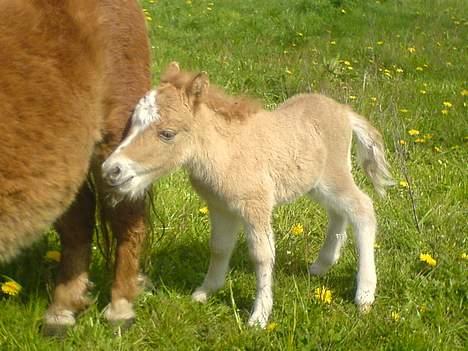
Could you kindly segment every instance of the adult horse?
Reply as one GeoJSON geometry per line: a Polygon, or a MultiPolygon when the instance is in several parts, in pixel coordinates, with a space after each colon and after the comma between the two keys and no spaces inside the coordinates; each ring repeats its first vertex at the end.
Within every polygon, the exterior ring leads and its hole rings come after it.
{"type": "MultiPolygon", "coordinates": [[[[88,270],[97,196],[85,180],[91,171],[99,190],[101,183],[99,169],[103,159],[111,152],[124,136],[128,119],[137,101],[150,87],[149,48],[144,18],[136,0],[0,0],[0,258],[0,262],[9,261],[21,250],[41,237],[41,233],[55,223],[62,245],[62,255],[54,298],[44,318],[46,332],[56,332],[75,323],[75,314],[87,306],[88,270]]],[[[124,202],[114,208],[103,205],[105,215],[117,240],[115,275],[112,290],[112,300],[104,315],[111,321],[128,320],[134,318],[132,302],[138,291],[138,256],[145,229],[143,220],[144,202],[140,201],[131,205],[124,202]]]]}

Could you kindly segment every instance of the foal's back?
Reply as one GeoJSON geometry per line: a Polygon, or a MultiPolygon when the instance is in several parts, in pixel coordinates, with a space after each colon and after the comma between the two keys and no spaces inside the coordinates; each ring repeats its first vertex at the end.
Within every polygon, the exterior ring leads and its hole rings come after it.
{"type": "MultiPolygon", "coordinates": [[[[316,94],[300,94],[289,99],[272,112],[262,111],[248,121],[250,129],[256,131],[245,135],[244,140],[239,145],[248,150],[255,150],[255,155],[252,159],[252,180],[258,177],[259,172],[267,172],[274,184],[276,201],[281,203],[290,201],[314,188],[322,177],[327,176],[336,172],[349,171],[349,154],[352,132],[348,115],[351,111],[348,107],[322,95],[316,94]]],[[[246,171],[246,163],[242,163],[243,174],[250,171],[246,171]]]]}
{"type": "Polygon", "coordinates": [[[85,177],[95,142],[99,139],[101,116],[99,104],[101,68],[100,35],[95,1],[63,1],[41,0],[31,1],[5,0],[0,3],[0,92],[0,195],[0,262],[13,256],[19,248],[28,245],[67,208],[85,177]]]}

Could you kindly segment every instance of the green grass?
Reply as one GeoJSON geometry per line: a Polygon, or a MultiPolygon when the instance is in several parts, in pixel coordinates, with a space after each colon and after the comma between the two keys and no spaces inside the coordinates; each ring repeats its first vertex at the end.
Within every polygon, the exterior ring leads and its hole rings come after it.
{"type": "Polygon", "coordinates": [[[205,305],[193,304],[189,295],[202,280],[208,264],[208,220],[198,210],[205,205],[191,189],[182,171],[170,176],[155,185],[156,216],[152,219],[154,238],[148,242],[143,268],[155,284],[155,289],[142,295],[137,302],[138,319],[133,327],[121,337],[116,337],[99,313],[108,301],[111,276],[97,250],[92,268],[97,303],[80,317],[77,325],[63,341],[44,338],[38,333],[42,316],[47,305],[56,267],[42,258],[47,250],[59,247],[53,232],[10,265],[0,267],[0,272],[23,284],[23,292],[17,297],[0,296],[0,350],[11,350],[379,350],[464,350],[468,333],[466,314],[467,290],[467,260],[460,257],[468,251],[466,236],[467,199],[467,95],[467,81],[468,3],[459,0],[369,1],[282,0],[180,1],[141,1],[148,12],[153,55],[153,78],[156,85],[162,68],[172,60],[179,61],[183,68],[208,71],[211,80],[231,93],[251,95],[262,99],[269,108],[299,92],[318,91],[350,104],[383,132],[394,177],[407,182],[409,187],[399,185],[390,190],[387,199],[378,199],[360,171],[355,172],[359,184],[374,198],[379,222],[377,257],[378,289],[375,306],[368,315],[360,316],[353,303],[357,254],[350,239],[338,264],[323,278],[308,277],[307,266],[315,258],[321,244],[326,223],[324,211],[306,199],[278,208],[273,219],[277,240],[277,261],[275,273],[275,303],[271,320],[278,326],[269,331],[247,328],[246,322],[254,294],[254,278],[243,236],[235,252],[226,286],[205,305]],[[330,305],[316,303],[313,289],[324,286],[332,290],[333,300],[330,305]],[[420,253],[430,253],[438,262],[432,269],[419,261],[420,253]],[[293,236],[290,230],[296,222],[304,225],[304,234],[293,236]],[[410,129],[418,130],[420,135],[408,135],[410,129]]]}

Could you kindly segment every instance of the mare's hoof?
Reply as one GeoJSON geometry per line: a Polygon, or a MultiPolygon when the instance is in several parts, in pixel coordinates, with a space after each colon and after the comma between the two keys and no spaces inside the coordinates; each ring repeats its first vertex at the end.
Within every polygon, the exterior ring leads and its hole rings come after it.
{"type": "Polygon", "coordinates": [[[75,324],[74,312],[68,310],[54,311],[47,311],[44,317],[44,320],[41,331],[44,336],[51,337],[55,337],[62,338],[66,336],[68,329],[75,324]]]}
{"type": "Polygon", "coordinates": [[[116,328],[115,333],[118,336],[131,327],[131,326],[135,320],[136,315],[133,309],[133,304],[126,299],[122,298],[106,306],[103,312],[104,316],[109,323],[116,328]]]}
{"type": "Polygon", "coordinates": [[[109,321],[109,322],[112,326],[114,330],[114,335],[118,337],[122,336],[125,332],[131,328],[135,321],[135,318],[129,318],[131,319],[121,320],[117,320],[109,321]]]}

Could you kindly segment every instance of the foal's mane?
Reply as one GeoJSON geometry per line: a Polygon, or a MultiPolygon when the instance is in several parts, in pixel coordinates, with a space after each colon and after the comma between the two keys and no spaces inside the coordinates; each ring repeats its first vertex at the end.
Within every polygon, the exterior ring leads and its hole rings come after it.
{"type": "MultiPolygon", "coordinates": [[[[227,120],[243,120],[261,110],[263,105],[257,100],[246,96],[231,96],[225,93],[222,89],[217,86],[210,84],[206,92],[200,98],[199,103],[203,103],[217,114],[221,115],[227,120]]],[[[179,90],[187,89],[197,75],[197,73],[186,71],[180,71],[176,73],[172,72],[172,73],[163,75],[161,82],[170,84],[179,90]]]]}

